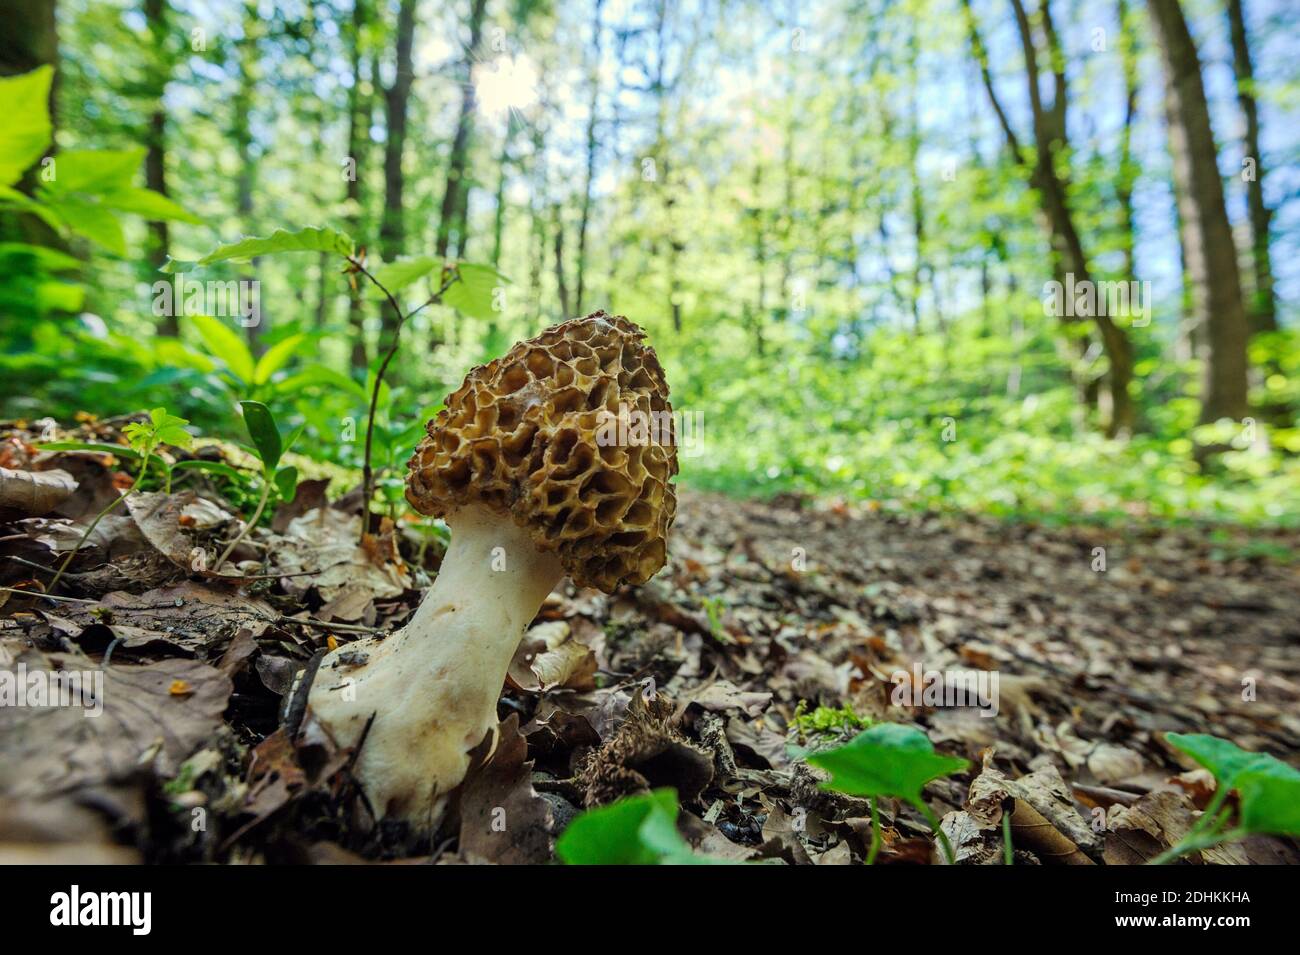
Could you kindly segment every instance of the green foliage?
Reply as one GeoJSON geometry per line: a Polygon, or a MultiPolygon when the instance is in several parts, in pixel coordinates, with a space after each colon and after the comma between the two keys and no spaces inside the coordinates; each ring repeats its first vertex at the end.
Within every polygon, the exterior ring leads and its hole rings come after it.
{"type": "Polygon", "coordinates": [[[442,296],[443,303],[473,318],[480,319],[491,319],[495,313],[493,298],[495,288],[508,284],[508,279],[495,269],[488,266],[465,263],[454,265],[457,279],[442,296]]]}
{"type": "Polygon", "coordinates": [[[1189,756],[1212,773],[1217,783],[1215,795],[1198,822],[1184,838],[1158,861],[1170,861],[1188,852],[1241,838],[1253,832],[1300,836],[1300,772],[1269,754],[1246,751],[1227,740],[1204,734],[1167,733],[1166,738],[1171,745],[1189,756]],[[1239,817],[1235,827],[1230,827],[1230,810],[1224,807],[1227,797],[1234,790],[1238,793],[1239,817]]]}
{"type": "Polygon", "coordinates": [[[162,406],[149,411],[149,422],[132,422],[123,427],[123,434],[127,437],[131,449],[145,458],[161,445],[168,444],[187,450],[193,443],[193,436],[183,427],[189,423],[186,419],[169,414],[162,406]]]}
{"type": "MultiPolygon", "coordinates": [[[[0,208],[9,207],[33,215],[64,236],[75,234],[98,244],[117,255],[125,256],[128,251],[125,235],[118,213],[143,215],[156,220],[175,220],[196,223],[201,221],[160,193],[134,186],[132,181],[146,153],[143,147],[121,150],[65,150],[43,161],[33,194],[28,196],[13,188],[27,170],[39,161],[52,144],[52,127],[48,112],[48,97],[53,71],[45,65],[25,75],[0,79],[0,112],[7,120],[0,140],[0,208]]],[[[69,298],[54,305],[71,305],[69,298]]]]}
{"type": "Polygon", "coordinates": [[[806,712],[807,701],[801,699],[797,706],[790,725],[802,739],[812,736],[827,736],[838,737],[852,732],[869,728],[873,722],[869,717],[860,717],[849,703],[837,708],[819,705],[814,711],[806,712]]]}
{"type": "Polygon", "coordinates": [[[950,864],[954,859],[951,847],[936,818],[923,799],[923,786],[930,781],[969,768],[965,759],[937,754],[925,733],[915,727],[882,722],[870,727],[842,746],[811,753],[806,756],[807,762],[831,773],[831,778],[821,787],[851,795],[872,798],[873,838],[870,858],[874,860],[880,841],[875,799],[882,796],[896,797],[909,802],[927,819],[940,841],[950,864]]]}
{"type": "Polygon", "coordinates": [[[842,746],[813,753],[806,758],[808,762],[831,773],[831,778],[822,787],[857,796],[892,796],[917,804],[922,803],[922,789],[929,781],[966,769],[969,764],[965,759],[937,754],[925,733],[915,727],[891,723],[881,723],[867,729],[842,746]]]}
{"type": "Polygon", "coordinates": [[[277,423],[269,408],[261,402],[249,400],[239,402],[242,413],[244,424],[253,445],[249,450],[261,461],[263,477],[268,487],[273,486],[280,490],[283,500],[291,499],[297,482],[297,469],[293,467],[277,468],[284,453],[291,449],[301,435],[303,428],[296,429],[287,439],[282,438],[277,423]]]}
{"type": "Polygon", "coordinates": [[[574,819],[556,842],[556,855],[565,863],[571,865],[662,865],[715,863],[719,861],[693,853],[676,829],[678,810],[676,791],[670,788],[661,788],[647,794],[623,798],[609,805],[585,811],[574,819]]]}
{"type": "Polygon", "coordinates": [[[6,120],[0,128],[0,186],[10,186],[17,182],[25,171],[39,160],[51,143],[52,129],[47,104],[54,71],[50,66],[43,66],[29,73],[0,78],[0,108],[6,120]]]}
{"type": "Polygon", "coordinates": [[[267,237],[248,237],[232,243],[222,245],[193,262],[169,259],[160,271],[169,273],[186,272],[220,262],[246,262],[258,256],[287,252],[327,252],[343,257],[351,256],[355,249],[355,242],[350,236],[329,228],[306,227],[296,230],[277,229],[267,237]]]}

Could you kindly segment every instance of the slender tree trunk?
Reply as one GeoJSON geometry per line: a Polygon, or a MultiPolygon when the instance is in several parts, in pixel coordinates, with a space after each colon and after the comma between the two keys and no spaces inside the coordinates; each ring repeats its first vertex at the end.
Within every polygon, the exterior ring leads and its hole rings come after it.
{"type": "Polygon", "coordinates": [[[914,330],[919,332],[921,327],[921,310],[922,278],[927,268],[925,260],[925,229],[924,206],[919,168],[920,138],[919,105],[917,99],[917,45],[916,26],[913,22],[908,44],[907,79],[909,90],[909,124],[907,142],[910,185],[910,198],[914,248],[911,281],[911,306],[914,330]]]}
{"type": "Polygon", "coordinates": [[[1263,186],[1264,168],[1260,146],[1259,123],[1253,71],[1242,0],[1227,0],[1227,7],[1238,101],[1245,121],[1244,150],[1246,158],[1253,163],[1253,174],[1246,178],[1247,203],[1251,230],[1251,246],[1254,286],[1249,310],[1252,321],[1252,330],[1257,333],[1277,330],[1274,282],[1270,250],[1270,228],[1271,212],[1264,201],[1263,186]]]}
{"type": "Polygon", "coordinates": [[[587,268],[587,237],[591,211],[597,149],[597,122],[600,90],[602,39],[603,26],[602,21],[603,0],[595,0],[592,31],[592,56],[591,87],[586,135],[586,159],[584,188],[577,236],[575,310],[578,315],[584,314],[584,303],[587,268]]]}
{"type": "Polygon", "coordinates": [[[455,234],[457,255],[463,258],[467,241],[466,230],[469,185],[465,178],[473,129],[473,115],[475,107],[475,90],[472,74],[472,69],[479,52],[486,0],[471,0],[470,19],[470,44],[466,52],[461,101],[457,125],[451,147],[447,174],[441,206],[436,243],[436,255],[445,259],[451,247],[451,237],[455,234]]]}
{"type": "Polygon", "coordinates": [[[557,203],[553,207],[552,213],[553,223],[553,245],[555,274],[562,318],[566,319],[573,316],[570,306],[569,295],[566,278],[564,260],[564,227],[561,209],[561,205],[557,203]]]}
{"type": "Polygon", "coordinates": [[[505,193],[511,159],[510,148],[516,129],[516,125],[512,116],[508,121],[498,161],[498,177],[494,200],[493,242],[491,260],[494,268],[499,268],[502,254],[505,225],[505,193]]]}
{"type": "Polygon", "coordinates": [[[1136,33],[1131,22],[1128,0],[1118,0],[1117,16],[1120,27],[1119,39],[1124,88],[1123,118],[1120,134],[1119,167],[1115,187],[1120,213],[1120,237],[1124,278],[1131,280],[1136,279],[1135,218],[1133,191],[1138,169],[1132,155],[1132,128],[1136,116],[1138,92],[1138,49],[1136,43],[1136,33]]]}
{"type": "MultiPolygon", "coordinates": [[[[418,0],[401,0],[395,37],[394,82],[384,91],[387,127],[384,157],[385,192],[383,214],[379,236],[381,257],[388,263],[396,259],[405,251],[404,186],[403,154],[407,134],[409,98],[413,79],[412,50],[418,0]]],[[[395,332],[398,316],[386,302],[381,310],[383,329],[388,337],[395,332]]]]}
{"type": "MultiPolygon", "coordinates": [[[[1042,0],[1038,13],[1053,84],[1053,96],[1050,104],[1043,101],[1040,79],[1038,42],[1022,0],[1011,0],[1025,61],[1027,94],[1031,109],[1034,136],[1032,161],[1026,161],[1019,140],[998,97],[970,1],[962,0],[972,54],[980,68],[982,81],[1005,136],[1013,161],[1027,170],[1030,184],[1038,195],[1054,259],[1058,282],[1066,271],[1074,275],[1075,282],[1093,282],[1089,264],[1068,199],[1069,183],[1058,169],[1056,156],[1068,148],[1066,114],[1068,102],[1065,55],[1053,25],[1049,0],[1042,0]]],[[[1131,432],[1137,412],[1130,390],[1133,379],[1133,350],[1126,332],[1099,308],[1091,317],[1109,364],[1106,384],[1109,407],[1102,409],[1107,434],[1113,436],[1131,432]]],[[[1092,396],[1090,388],[1083,393],[1089,401],[1092,396]]]]}
{"type": "Polygon", "coordinates": [[[1198,54],[1177,0],[1148,0],[1165,70],[1172,123],[1169,135],[1187,258],[1194,291],[1194,305],[1205,333],[1207,352],[1203,375],[1201,421],[1208,422],[1226,417],[1239,420],[1248,414],[1247,361],[1248,322],[1242,296],[1237,256],[1227,214],[1198,54]]]}
{"type": "MultiPolygon", "coordinates": [[[[365,30],[370,19],[370,0],[354,0],[349,33],[352,85],[348,94],[349,123],[348,128],[348,154],[342,170],[345,180],[345,198],[350,206],[349,225],[353,235],[360,235],[364,209],[364,173],[370,153],[370,128],[373,110],[372,96],[363,89],[362,65],[364,61],[363,45],[365,30]]],[[[364,370],[368,365],[364,304],[361,285],[357,283],[350,288],[347,319],[351,344],[350,364],[353,369],[364,370]]]]}
{"type": "MultiPolygon", "coordinates": [[[[242,226],[247,234],[255,234],[256,230],[253,220],[253,197],[256,172],[255,160],[252,154],[251,110],[256,90],[257,39],[260,21],[255,3],[250,2],[245,5],[243,16],[244,35],[237,47],[238,86],[233,103],[233,121],[232,136],[239,159],[239,169],[236,181],[236,209],[242,226]]],[[[257,355],[262,351],[260,315],[258,320],[246,326],[246,333],[250,349],[257,355]]],[[[244,269],[245,280],[256,283],[258,263],[254,258],[244,269]]]]}
{"type": "Polygon", "coordinates": [[[749,212],[753,249],[754,267],[758,277],[757,298],[752,311],[746,306],[746,311],[749,315],[756,353],[760,358],[765,356],[766,348],[764,329],[767,312],[767,267],[766,232],[764,227],[762,194],[763,182],[763,161],[761,155],[755,155],[751,184],[753,206],[749,212]]]}
{"type": "MultiPolygon", "coordinates": [[[[165,196],[169,194],[165,175],[166,157],[166,119],[163,102],[170,73],[170,57],[166,47],[168,28],[168,5],[166,0],[144,0],[143,7],[151,43],[148,85],[148,96],[152,101],[145,141],[147,146],[145,165],[147,187],[165,196]]],[[[162,220],[148,222],[149,237],[148,258],[154,269],[160,268],[165,264],[170,246],[168,222],[162,220]]],[[[162,317],[158,330],[160,334],[174,337],[180,334],[176,309],[162,317]]]]}

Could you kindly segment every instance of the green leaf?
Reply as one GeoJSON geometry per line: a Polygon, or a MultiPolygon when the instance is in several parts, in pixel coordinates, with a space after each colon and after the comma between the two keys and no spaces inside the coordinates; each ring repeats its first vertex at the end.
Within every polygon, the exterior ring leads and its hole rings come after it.
{"type": "Polygon", "coordinates": [[[1241,809],[1241,827],[1251,832],[1283,835],[1300,836],[1300,773],[1288,765],[1270,757],[1272,763],[1246,773],[1238,779],[1241,809]]]}
{"type": "Polygon", "coordinates": [[[298,482],[298,471],[296,467],[289,466],[277,470],[274,481],[281,500],[288,502],[293,500],[298,482]]]}
{"type": "Polygon", "coordinates": [[[312,385],[322,385],[345,391],[362,403],[368,406],[369,396],[362,384],[335,369],[317,364],[308,366],[297,373],[276,383],[275,391],[292,394],[312,385]]]}
{"type": "Polygon", "coordinates": [[[79,312],[84,305],[85,289],[80,285],[66,281],[51,280],[39,282],[34,289],[35,298],[38,309],[42,312],[55,310],[67,312],[79,312]]]}
{"type": "Polygon", "coordinates": [[[192,263],[169,259],[160,271],[169,273],[185,271],[223,261],[245,262],[255,257],[268,254],[299,251],[328,252],[343,256],[352,255],[356,244],[350,236],[328,228],[305,228],[295,231],[277,230],[267,237],[248,237],[219,247],[192,263]]]}
{"type": "Polygon", "coordinates": [[[0,246],[0,259],[12,257],[30,257],[36,267],[49,272],[79,269],[84,264],[74,256],[55,249],[19,242],[2,242],[0,246]]]}
{"type": "Polygon", "coordinates": [[[150,221],[180,221],[195,224],[202,224],[203,220],[187,211],[173,200],[150,189],[130,187],[102,194],[99,201],[102,206],[122,212],[137,214],[150,221]]]}
{"type": "Polygon", "coordinates": [[[1241,826],[1251,832],[1300,835],[1300,772],[1270,754],[1247,751],[1227,740],[1205,734],[1189,734],[1167,733],[1166,738],[1174,747],[1185,753],[1212,773],[1223,792],[1235,789],[1239,792],[1241,826]]]}
{"type": "Polygon", "coordinates": [[[98,244],[121,257],[128,253],[125,235],[121,223],[113,212],[99,204],[71,196],[59,196],[49,198],[47,205],[73,232],[98,244]]]}
{"type": "MultiPolygon", "coordinates": [[[[384,263],[370,272],[379,284],[394,294],[442,267],[444,261],[429,255],[398,259],[391,263],[384,263]]],[[[383,296],[377,288],[374,293],[383,296]]]]}
{"type": "MultiPolygon", "coordinates": [[[[18,76],[0,78],[0,116],[4,117],[0,129],[0,185],[8,186],[17,182],[25,171],[40,159],[52,142],[52,127],[49,114],[49,95],[54,69],[48,65],[18,76]]],[[[9,29],[17,29],[12,23],[9,29]]]]}
{"type": "Polygon", "coordinates": [[[144,146],[125,150],[64,150],[55,156],[53,178],[42,184],[41,190],[51,198],[72,193],[99,193],[129,189],[146,153],[144,146]]]}
{"type": "Polygon", "coordinates": [[[267,473],[273,473],[280,459],[282,452],[282,441],[272,413],[266,405],[258,401],[244,400],[239,403],[243,411],[244,423],[267,473]]]}
{"type": "Polygon", "coordinates": [[[442,302],[473,318],[488,319],[494,315],[494,289],[509,283],[509,279],[490,266],[465,263],[455,265],[457,279],[442,296],[442,302]]]}
{"type": "Polygon", "coordinates": [[[967,768],[967,760],[937,754],[925,733],[915,727],[883,722],[869,728],[844,745],[810,754],[806,761],[832,773],[831,781],[822,784],[823,788],[858,796],[893,796],[915,803],[921,801],[923,787],[929,781],[967,768]]]}
{"type": "Polygon", "coordinates": [[[50,207],[8,186],[0,186],[0,209],[6,206],[20,209],[39,218],[55,231],[61,233],[66,231],[67,225],[61,217],[50,207]]]}
{"type": "Polygon", "coordinates": [[[1244,750],[1229,741],[1206,734],[1182,734],[1170,732],[1165,735],[1171,745],[1189,756],[1212,773],[1220,785],[1229,790],[1236,788],[1243,775],[1277,761],[1269,755],[1244,750]]]}
{"type": "Polygon", "coordinates": [[[252,384],[255,376],[255,365],[253,355],[240,336],[220,320],[207,315],[195,315],[192,319],[209,353],[222,361],[236,377],[246,384],[252,384]]]}
{"type": "Polygon", "coordinates": [[[557,841],[555,854],[569,865],[643,865],[679,861],[692,853],[675,828],[678,812],[676,792],[668,787],[643,795],[624,798],[606,806],[586,811],[575,818],[557,841]]]}
{"type": "Polygon", "coordinates": [[[140,456],[128,446],[105,443],[66,441],[42,443],[35,446],[40,450],[49,451],[82,451],[113,454],[135,462],[140,456]]]}
{"type": "Polygon", "coordinates": [[[265,384],[275,372],[286,365],[296,351],[306,339],[305,334],[296,334],[287,337],[269,348],[257,362],[252,378],[252,383],[256,385],[265,384]]]}
{"type": "Polygon", "coordinates": [[[192,459],[179,462],[173,466],[172,471],[196,470],[205,471],[219,475],[236,482],[243,482],[246,476],[225,463],[200,459],[192,459]]]}

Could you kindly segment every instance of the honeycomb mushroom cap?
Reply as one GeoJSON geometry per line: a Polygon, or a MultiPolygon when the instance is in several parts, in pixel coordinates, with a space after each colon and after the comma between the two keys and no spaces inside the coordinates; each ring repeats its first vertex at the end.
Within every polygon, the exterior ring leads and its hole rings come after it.
{"type": "Polygon", "coordinates": [[[555,553],[574,583],[611,592],[621,583],[643,584],[663,566],[666,558],[666,534],[676,512],[675,488],[668,482],[677,474],[676,438],[664,373],[641,328],[624,317],[598,312],[551,327],[536,337],[516,344],[505,356],[473,369],[426,428],[427,432],[410,461],[406,497],[417,512],[442,517],[473,503],[510,515],[516,524],[527,528],[539,549],[555,553]],[[610,442],[618,415],[658,425],[657,440],[610,442]]]}

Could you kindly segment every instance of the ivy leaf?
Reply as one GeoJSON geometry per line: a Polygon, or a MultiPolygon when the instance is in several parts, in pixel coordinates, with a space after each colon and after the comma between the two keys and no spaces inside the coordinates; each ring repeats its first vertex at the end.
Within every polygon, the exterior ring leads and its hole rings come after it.
{"type": "Polygon", "coordinates": [[[893,796],[915,803],[921,802],[923,786],[929,781],[968,768],[966,759],[937,754],[925,733],[914,727],[891,723],[881,723],[869,728],[844,745],[810,754],[806,761],[832,773],[831,781],[822,784],[823,788],[858,796],[893,796]]]}
{"type": "Polygon", "coordinates": [[[267,474],[273,474],[282,454],[282,441],[272,413],[266,405],[257,401],[245,400],[240,402],[246,428],[267,474]]]}
{"type": "Polygon", "coordinates": [[[495,290],[509,283],[506,277],[490,266],[465,263],[460,263],[455,266],[458,278],[443,294],[442,302],[473,318],[490,319],[497,311],[493,308],[495,290]]]}
{"type": "Polygon", "coordinates": [[[184,262],[170,258],[160,271],[167,273],[182,272],[224,261],[245,262],[255,257],[274,253],[303,251],[332,253],[341,256],[349,256],[354,252],[355,242],[351,237],[334,229],[310,227],[292,231],[277,230],[267,237],[247,237],[232,243],[220,246],[194,262],[184,262]]]}
{"type": "Polygon", "coordinates": [[[25,171],[42,157],[52,141],[52,129],[48,107],[53,68],[47,65],[17,76],[0,78],[0,114],[5,118],[0,127],[0,185],[9,186],[17,182],[25,171]]]}
{"type": "Polygon", "coordinates": [[[255,363],[251,352],[239,335],[218,319],[204,315],[194,315],[192,320],[210,354],[221,360],[238,379],[246,384],[251,384],[255,377],[255,363]]]}

